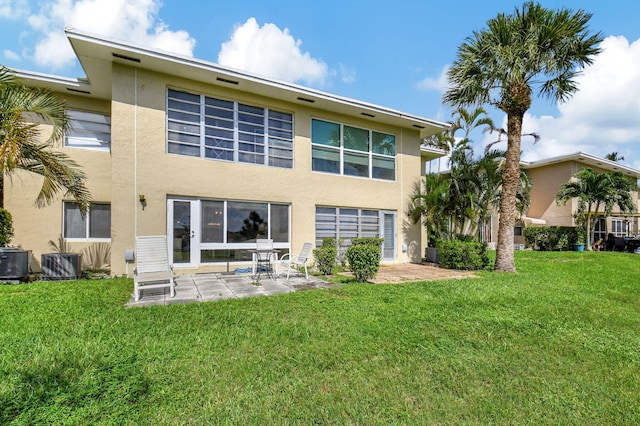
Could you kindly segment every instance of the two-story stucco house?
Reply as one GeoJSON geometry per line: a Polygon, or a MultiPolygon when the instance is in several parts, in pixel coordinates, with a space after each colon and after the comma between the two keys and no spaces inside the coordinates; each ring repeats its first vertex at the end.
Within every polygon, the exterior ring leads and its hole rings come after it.
{"type": "Polygon", "coordinates": [[[271,238],[282,253],[299,251],[306,240],[318,245],[323,237],[352,238],[369,236],[384,237],[383,262],[420,261],[424,248],[421,227],[406,221],[406,210],[414,183],[419,180],[425,162],[444,153],[420,147],[423,138],[447,128],[444,123],[193,59],[68,29],[66,33],[87,78],[74,79],[21,71],[16,74],[29,86],[47,87],[66,100],[73,125],[60,148],[83,167],[94,202],[90,215],[82,218],[74,201],[63,197],[48,207],[37,209],[33,205],[40,182],[37,176],[19,174],[7,185],[4,203],[14,218],[14,244],[32,251],[32,268],[37,271],[40,254],[50,251],[49,242],[61,236],[77,250],[91,244],[107,242],[111,245],[111,273],[119,275],[132,272],[134,264],[125,261],[125,252],[134,248],[135,235],[167,235],[175,273],[224,271],[250,259],[247,250],[255,246],[255,238],[271,238]]]}
{"type": "MultiPolygon", "coordinates": [[[[588,167],[597,172],[604,172],[611,171],[620,172],[633,183],[632,196],[637,213],[622,215],[616,205],[611,216],[606,218],[601,216],[596,219],[594,241],[605,240],[608,232],[620,237],[640,234],[638,213],[639,211],[637,183],[640,178],[640,171],[616,162],[597,157],[583,152],[579,152],[571,154],[528,162],[522,161],[520,166],[527,172],[532,186],[530,207],[525,215],[516,225],[514,235],[514,243],[519,246],[525,243],[521,228],[525,226],[575,226],[576,222],[574,216],[577,209],[578,200],[573,200],[563,205],[559,205],[555,200],[562,184],[575,179],[575,174],[583,168],[588,167]]],[[[492,241],[497,241],[497,226],[498,216],[496,212],[491,221],[492,241]]]]}

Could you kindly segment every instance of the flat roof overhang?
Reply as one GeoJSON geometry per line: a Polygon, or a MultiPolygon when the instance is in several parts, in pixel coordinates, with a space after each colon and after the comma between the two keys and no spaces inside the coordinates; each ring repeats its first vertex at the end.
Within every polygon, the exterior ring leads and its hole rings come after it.
{"type": "Polygon", "coordinates": [[[71,79],[26,71],[16,70],[16,74],[29,85],[39,87],[46,87],[54,91],[72,93],[105,100],[111,100],[112,80],[112,63],[118,63],[201,82],[265,96],[283,101],[338,113],[348,116],[368,119],[377,122],[418,131],[422,139],[449,128],[449,124],[360,101],[281,81],[274,80],[200,60],[138,45],[106,38],[73,29],[66,28],[65,32],[86,74],[86,78],[71,79]]]}

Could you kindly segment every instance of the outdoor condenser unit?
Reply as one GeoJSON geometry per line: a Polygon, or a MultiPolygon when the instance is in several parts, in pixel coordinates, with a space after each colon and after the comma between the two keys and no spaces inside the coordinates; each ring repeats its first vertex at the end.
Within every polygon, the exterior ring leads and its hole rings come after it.
{"type": "Polygon", "coordinates": [[[51,253],[41,255],[41,262],[42,278],[52,280],[66,280],[77,279],[80,274],[80,258],[79,254],[73,253],[51,253]]]}
{"type": "Polygon", "coordinates": [[[29,251],[16,248],[0,248],[0,280],[14,280],[21,279],[28,275],[29,271],[29,251]]]}

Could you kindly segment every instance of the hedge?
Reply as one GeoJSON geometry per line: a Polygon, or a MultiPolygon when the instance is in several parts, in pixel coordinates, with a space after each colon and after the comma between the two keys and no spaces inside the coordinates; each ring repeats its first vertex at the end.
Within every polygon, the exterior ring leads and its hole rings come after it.
{"type": "Polygon", "coordinates": [[[523,232],[526,246],[541,251],[564,251],[573,250],[573,247],[577,240],[579,228],[566,226],[537,226],[535,227],[524,227],[523,232]]]}
{"type": "Polygon", "coordinates": [[[447,269],[466,270],[477,270],[486,269],[489,265],[489,259],[487,251],[486,244],[477,242],[470,242],[455,240],[450,241],[441,241],[438,248],[441,261],[440,266],[447,269]]]}

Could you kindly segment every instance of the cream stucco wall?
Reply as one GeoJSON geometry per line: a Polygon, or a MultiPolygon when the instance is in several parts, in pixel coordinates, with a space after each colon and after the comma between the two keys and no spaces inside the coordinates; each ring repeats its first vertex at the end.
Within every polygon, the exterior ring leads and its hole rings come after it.
{"type": "MultiPolygon", "coordinates": [[[[30,266],[33,271],[40,271],[40,255],[53,251],[48,241],[52,241],[58,244],[62,231],[62,200],[73,201],[70,197],[60,193],[48,207],[36,208],[34,203],[42,185],[42,177],[24,172],[18,172],[9,177],[5,185],[4,204],[6,209],[12,214],[15,233],[11,245],[32,251],[30,266]]],[[[61,141],[54,149],[63,152],[81,166],[81,170],[87,175],[87,185],[95,202],[111,202],[111,156],[109,152],[82,149],[66,148],[61,141]]],[[[66,99],[68,108],[110,114],[110,103],[76,96],[70,96],[66,94],[58,94],[66,99]]],[[[78,252],[92,243],[74,242],[69,243],[73,252],[78,252]]],[[[50,133],[50,127],[43,124],[40,128],[42,138],[46,139],[50,133]]]]}
{"type": "MultiPolygon", "coordinates": [[[[196,198],[287,203],[291,205],[291,251],[297,252],[305,241],[315,241],[315,205],[362,208],[395,211],[397,222],[396,245],[400,262],[406,259],[400,249],[404,243],[412,248],[406,260],[420,261],[420,228],[405,224],[406,206],[413,183],[420,172],[419,136],[417,131],[377,125],[373,120],[351,118],[307,107],[280,102],[255,94],[249,94],[132,68],[116,67],[114,73],[112,124],[112,147],[114,163],[112,211],[114,270],[121,271],[125,268],[122,253],[134,246],[134,235],[165,234],[167,229],[167,196],[196,198]],[[293,113],[295,129],[294,154],[294,169],[285,169],[188,157],[166,153],[165,119],[167,86],[293,113]],[[334,121],[397,135],[397,181],[391,182],[311,172],[310,126],[312,117],[334,121]],[[148,205],[143,211],[138,200],[142,193],[148,205]]],[[[219,269],[222,265],[202,265],[199,270],[219,269]]]]}
{"type": "MultiPolygon", "coordinates": [[[[69,100],[69,107],[112,114],[111,152],[61,148],[83,166],[95,201],[111,202],[111,269],[113,274],[119,275],[132,272],[134,265],[125,263],[124,251],[134,248],[136,235],[167,234],[167,197],[273,202],[290,204],[291,252],[298,252],[305,241],[315,241],[315,209],[317,205],[394,211],[396,215],[396,234],[397,262],[420,261],[423,250],[420,226],[406,222],[406,209],[413,185],[420,175],[419,132],[415,130],[382,125],[371,119],[349,117],[303,105],[292,104],[253,94],[192,81],[126,66],[113,64],[112,102],[100,102],[59,94],[69,100]],[[169,87],[294,113],[294,169],[286,169],[196,158],[166,153],[166,94],[169,87]],[[391,182],[311,172],[310,126],[312,118],[329,120],[396,135],[396,181],[391,182]],[[143,209],[139,201],[140,194],[145,196],[147,206],[143,209]],[[403,243],[408,246],[407,254],[402,251],[403,243]]],[[[17,244],[33,251],[36,258],[49,251],[48,240],[57,240],[62,230],[62,196],[48,208],[33,209],[38,178],[22,174],[5,198],[6,207],[14,214],[17,244]]],[[[227,264],[199,266],[198,272],[222,270],[227,264]]],[[[193,269],[177,269],[178,273],[194,272],[193,269]]]]}

